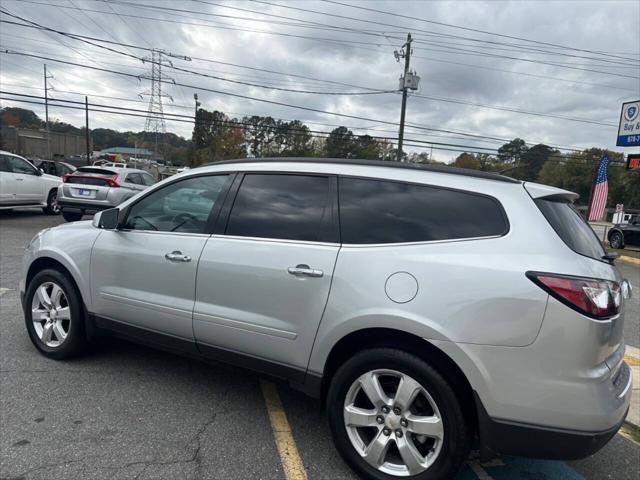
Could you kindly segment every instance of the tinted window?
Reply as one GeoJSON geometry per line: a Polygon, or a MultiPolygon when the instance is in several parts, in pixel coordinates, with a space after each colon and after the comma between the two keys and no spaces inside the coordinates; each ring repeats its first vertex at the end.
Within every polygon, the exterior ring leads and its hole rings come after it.
{"type": "Polygon", "coordinates": [[[250,174],[245,176],[239,190],[230,215],[226,231],[229,235],[309,241],[323,241],[323,226],[330,213],[329,181],[327,177],[315,176],[289,175],[250,174]]]}
{"type": "Polygon", "coordinates": [[[139,173],[129,173],[126,178],[126,182],[135,184],[139,185],[143,185],[142,179],[139,173]]]}
{"type": "Polygon", "coordinates": [[[8,156],[7,159],[9,166],[10,171],[14,173],[24,174],[31,175],[36,175],[36,171],[33,166],[24,160],[20,158],[16,157],[8,156]]]}
{"type": "Polygon", "coordinates": [[[351,178],[339,178],[339,196],[342,242],[348,244],[368,244],[413,242],[494,236],[503,234],[509,229],[503,211],[496,200],[480,195],[434,187],[393,182],[351,178]]]}
{"type": "Polygon", "coordinates": [[[134,204],[130,209],[124,229],[174,232],[205,233],[206,225],[210,213],[222,191],[228,175],[194,177],[175,182],[157,190],[134,204]]]}
{"type": "Polygon", "coordinates": [[[147,173],[141,173],[142,180],[144,185],[149,186],[155,184],[156,182],[155,178],[151,175],[147,173]]]}
{"type": "Polygon", "coordinates": [[[3,172],[11,172],[8,159],[9,157],[4,155],[0,155],[0,171],[3,172]]]}
{"type": "Polygon", "coordinates": [[[547,220],[565,243],[573,250],[580,254],[594,258],[601,259],[605,253],[604,249],[594,232],[571,203],[567,201],[562,201],[546,199],[537,199],[535,202],[547,220]]]}

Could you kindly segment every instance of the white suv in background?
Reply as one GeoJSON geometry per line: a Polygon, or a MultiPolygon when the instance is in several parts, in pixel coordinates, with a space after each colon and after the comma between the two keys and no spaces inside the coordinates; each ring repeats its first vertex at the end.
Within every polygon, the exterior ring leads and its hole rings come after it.
{"type": "Polygon", "coordinates": [[[0,151],[0,210],[40,206],[46,214],[56,215],[61,212],[57,202],[57,189],[61,182],[61,178],[51,175],[45,174],[24,158],[6,151],[0,151]]]}

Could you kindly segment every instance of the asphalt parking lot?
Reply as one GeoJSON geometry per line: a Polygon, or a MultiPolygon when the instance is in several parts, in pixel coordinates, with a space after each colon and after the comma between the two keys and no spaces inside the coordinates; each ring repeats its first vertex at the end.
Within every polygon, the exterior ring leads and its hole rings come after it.
{"type": "MultiPolygon", "coordinates": [[[[42,215],[39,210],[16,212],[0,212],[0,478],[5,479],[286,479],[285,471],[279,455],[263,393],[261,377],[250,372],[219,364],[199,362],[120,341],[101,341],[88,356],[69,361],[56,362],[39,355],[31,344],[24,328],[17,290],[22,255],[25,245],[38,230],[61,223],[61,218],[42,215]]],[[[604,449],[592,457],[578,462],[564,462],[503,458],[481,465],[472,459],[456,480],[531,480],[640,479],[640,444],[619,433],[604,449]]],[[[319,403],[276,382],[276,387],[304,468],[309,479],[355,479],[334,448],[319,403]]],[[[636,294],[630,309],[625,333],[629,344],[640,347],[640,267],[620,264],[622,272],[634,285],[636,294]]]]}

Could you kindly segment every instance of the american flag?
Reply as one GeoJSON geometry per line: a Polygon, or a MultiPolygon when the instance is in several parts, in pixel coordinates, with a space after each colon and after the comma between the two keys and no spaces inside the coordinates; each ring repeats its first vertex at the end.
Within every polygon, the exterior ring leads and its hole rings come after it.
{"type": "Polygon", "coordinates": [[[601,159],[599,164],[590,206],[588,221],[596,221],[601,220],[604,216],[608,193],[608,187],[607,172],[609,161],[608,155],[604,154],[601,159]]]}

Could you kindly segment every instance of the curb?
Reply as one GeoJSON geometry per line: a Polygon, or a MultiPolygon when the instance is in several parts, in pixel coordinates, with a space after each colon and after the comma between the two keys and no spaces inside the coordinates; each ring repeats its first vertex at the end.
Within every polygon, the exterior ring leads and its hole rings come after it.
{"type": "Polygon", "coordinates": [[[639,266],[640,266],[640,258],[636,258],[622,255],[623,256],[618,257],[617,260],[634,265],[639,266]]]}

